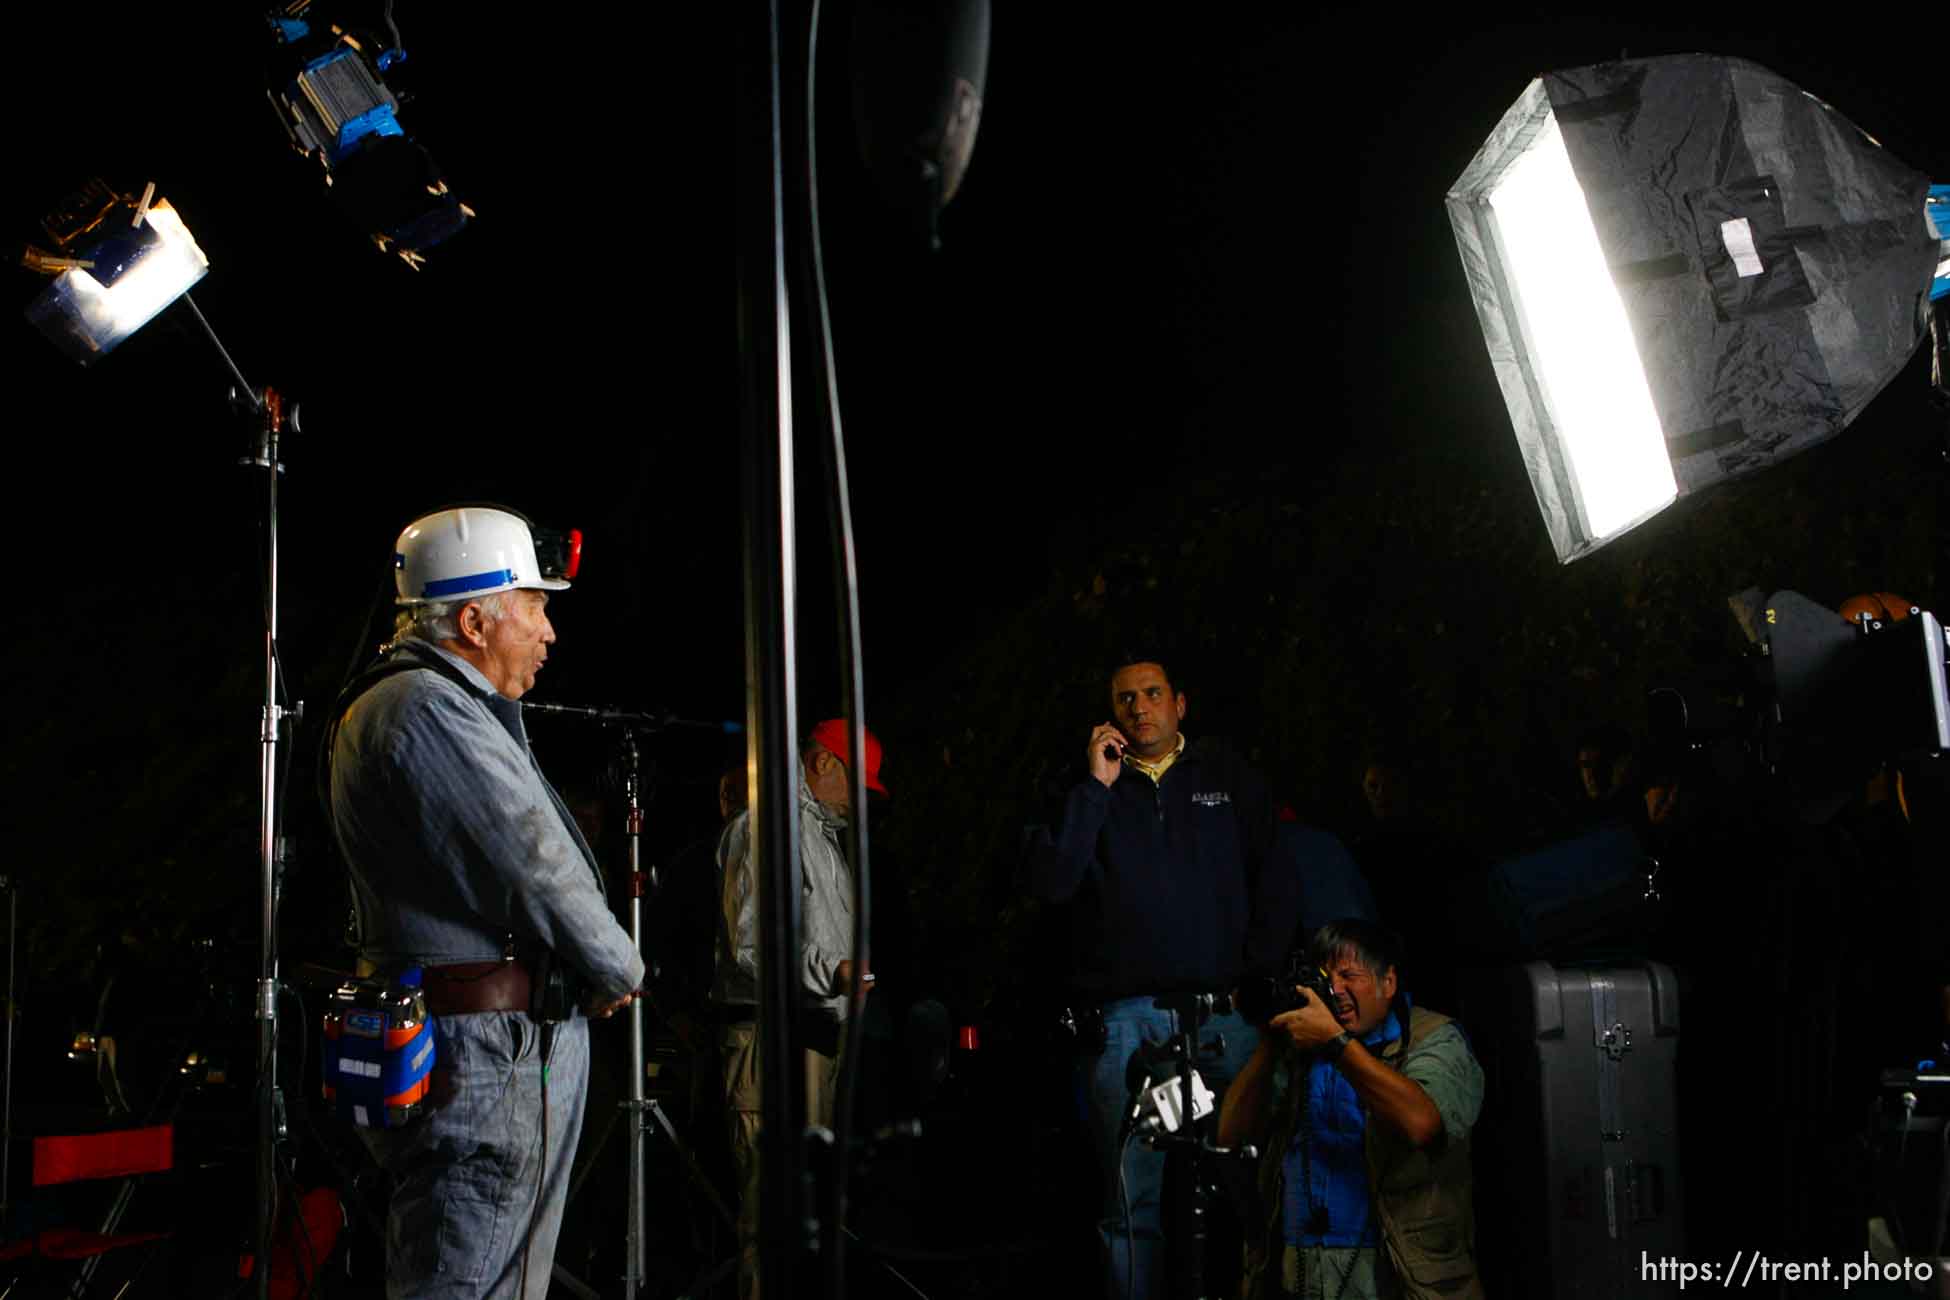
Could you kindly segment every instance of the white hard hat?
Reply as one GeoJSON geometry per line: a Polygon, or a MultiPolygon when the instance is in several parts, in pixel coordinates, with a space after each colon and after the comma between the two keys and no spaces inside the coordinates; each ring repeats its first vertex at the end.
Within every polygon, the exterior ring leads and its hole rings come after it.
{"type": "Polygon", "coordinates": [[[415,520],[402,531],[395,545],[396,604],[409,606],[439,601],[468,599],[513,589],[563,590],[569,588],[580,552],[581,532],[551,536],[557,551],[546,565],[538,555],[535,536],[528,521],[516,513],[490,506],[465,506],[441,510],[415,520]]]}

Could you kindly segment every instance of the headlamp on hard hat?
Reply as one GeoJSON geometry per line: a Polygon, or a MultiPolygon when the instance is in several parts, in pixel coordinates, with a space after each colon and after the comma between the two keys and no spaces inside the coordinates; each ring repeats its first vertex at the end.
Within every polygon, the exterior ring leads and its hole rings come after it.
{"type": "Polygon", "coordinates": [[[583,546],[583,535],[580,529],[556,530],[531,526],[535,554],[541,577],[545,579],[573,580],[578,572],[583,546]]]}

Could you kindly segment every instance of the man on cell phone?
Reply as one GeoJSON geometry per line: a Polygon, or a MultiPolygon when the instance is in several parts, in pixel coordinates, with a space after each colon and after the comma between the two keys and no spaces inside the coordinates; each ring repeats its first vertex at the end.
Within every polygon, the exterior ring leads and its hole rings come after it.
{"type": "MultiPolygon", "coordinates": [[[[1163,1156],[1140,1142],[1126,1141],[1130,1093],[1126,1070],[1141,1050],[1168,1043],[1180,1033],[1178,1011],[1159,1002],[1183,1003],[1185,995],[1229,996],[1245,970],[1248,931],[1255,912],[1259,872],[1273,825],[1260,777],[1224,744],[1209,738],[1190,744],[1180,730],[1189,702],[1158,657],[1133,654],[1109,678],[1112,719],[1096,724],[1087,735],[1084,776],[1069,790],[1057,829],[1032,841],[1028,865],[1029,892],[1040,899],[1072,903],[1075,1009],[1103,1022],[1103,1050],[1078,1060],[1103,1181],[1100,1223],[1110,1296],[1140,1300],[1163,1291],[1165,1258],[1162,1206],[1163,1156]]],[[[1198,1033],[1199,1075],[1219,1095],[1253,1052],[1258,1033],[1229,1007],[1208,1019],[1198,1033]]]]}

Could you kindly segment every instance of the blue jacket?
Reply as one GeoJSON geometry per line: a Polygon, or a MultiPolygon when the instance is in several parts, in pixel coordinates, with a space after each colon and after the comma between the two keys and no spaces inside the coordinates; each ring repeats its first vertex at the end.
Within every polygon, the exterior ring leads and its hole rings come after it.
{"type": "Polygon", "coordinates": [[[1246,968],[1248,935],[1255,917],[1260,871],[1273,826],[1259,774],[1222,743],[1210,739],[1191,743],[1158,784],[1128,765],[1109,789],[1088,776],[1068,793],[1057,833],[1033,837],[1027,870],[1029,891],[1040,900],[1072,903],[1074,984],[1084,994],[1101,999],[1179,991],[1231,990],[1246,968]]]}

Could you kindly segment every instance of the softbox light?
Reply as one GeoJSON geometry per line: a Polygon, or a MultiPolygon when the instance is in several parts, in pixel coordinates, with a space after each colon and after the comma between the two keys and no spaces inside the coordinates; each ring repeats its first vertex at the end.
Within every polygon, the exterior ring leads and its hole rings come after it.
{"type": "Polygon", "coordinates": [[[1831,107],[1760,66],[1739,59],[1694,54],[1619,62],[1550,73],[1531,83],[1446,196],[1471,295],[1541,511],[1560,562],[1591,552],[1688,493],[1759,470],[1838,434],[1900,370],[1924,337],[1938,242],[1924,211],[1929,184],[1831,107]]]}

